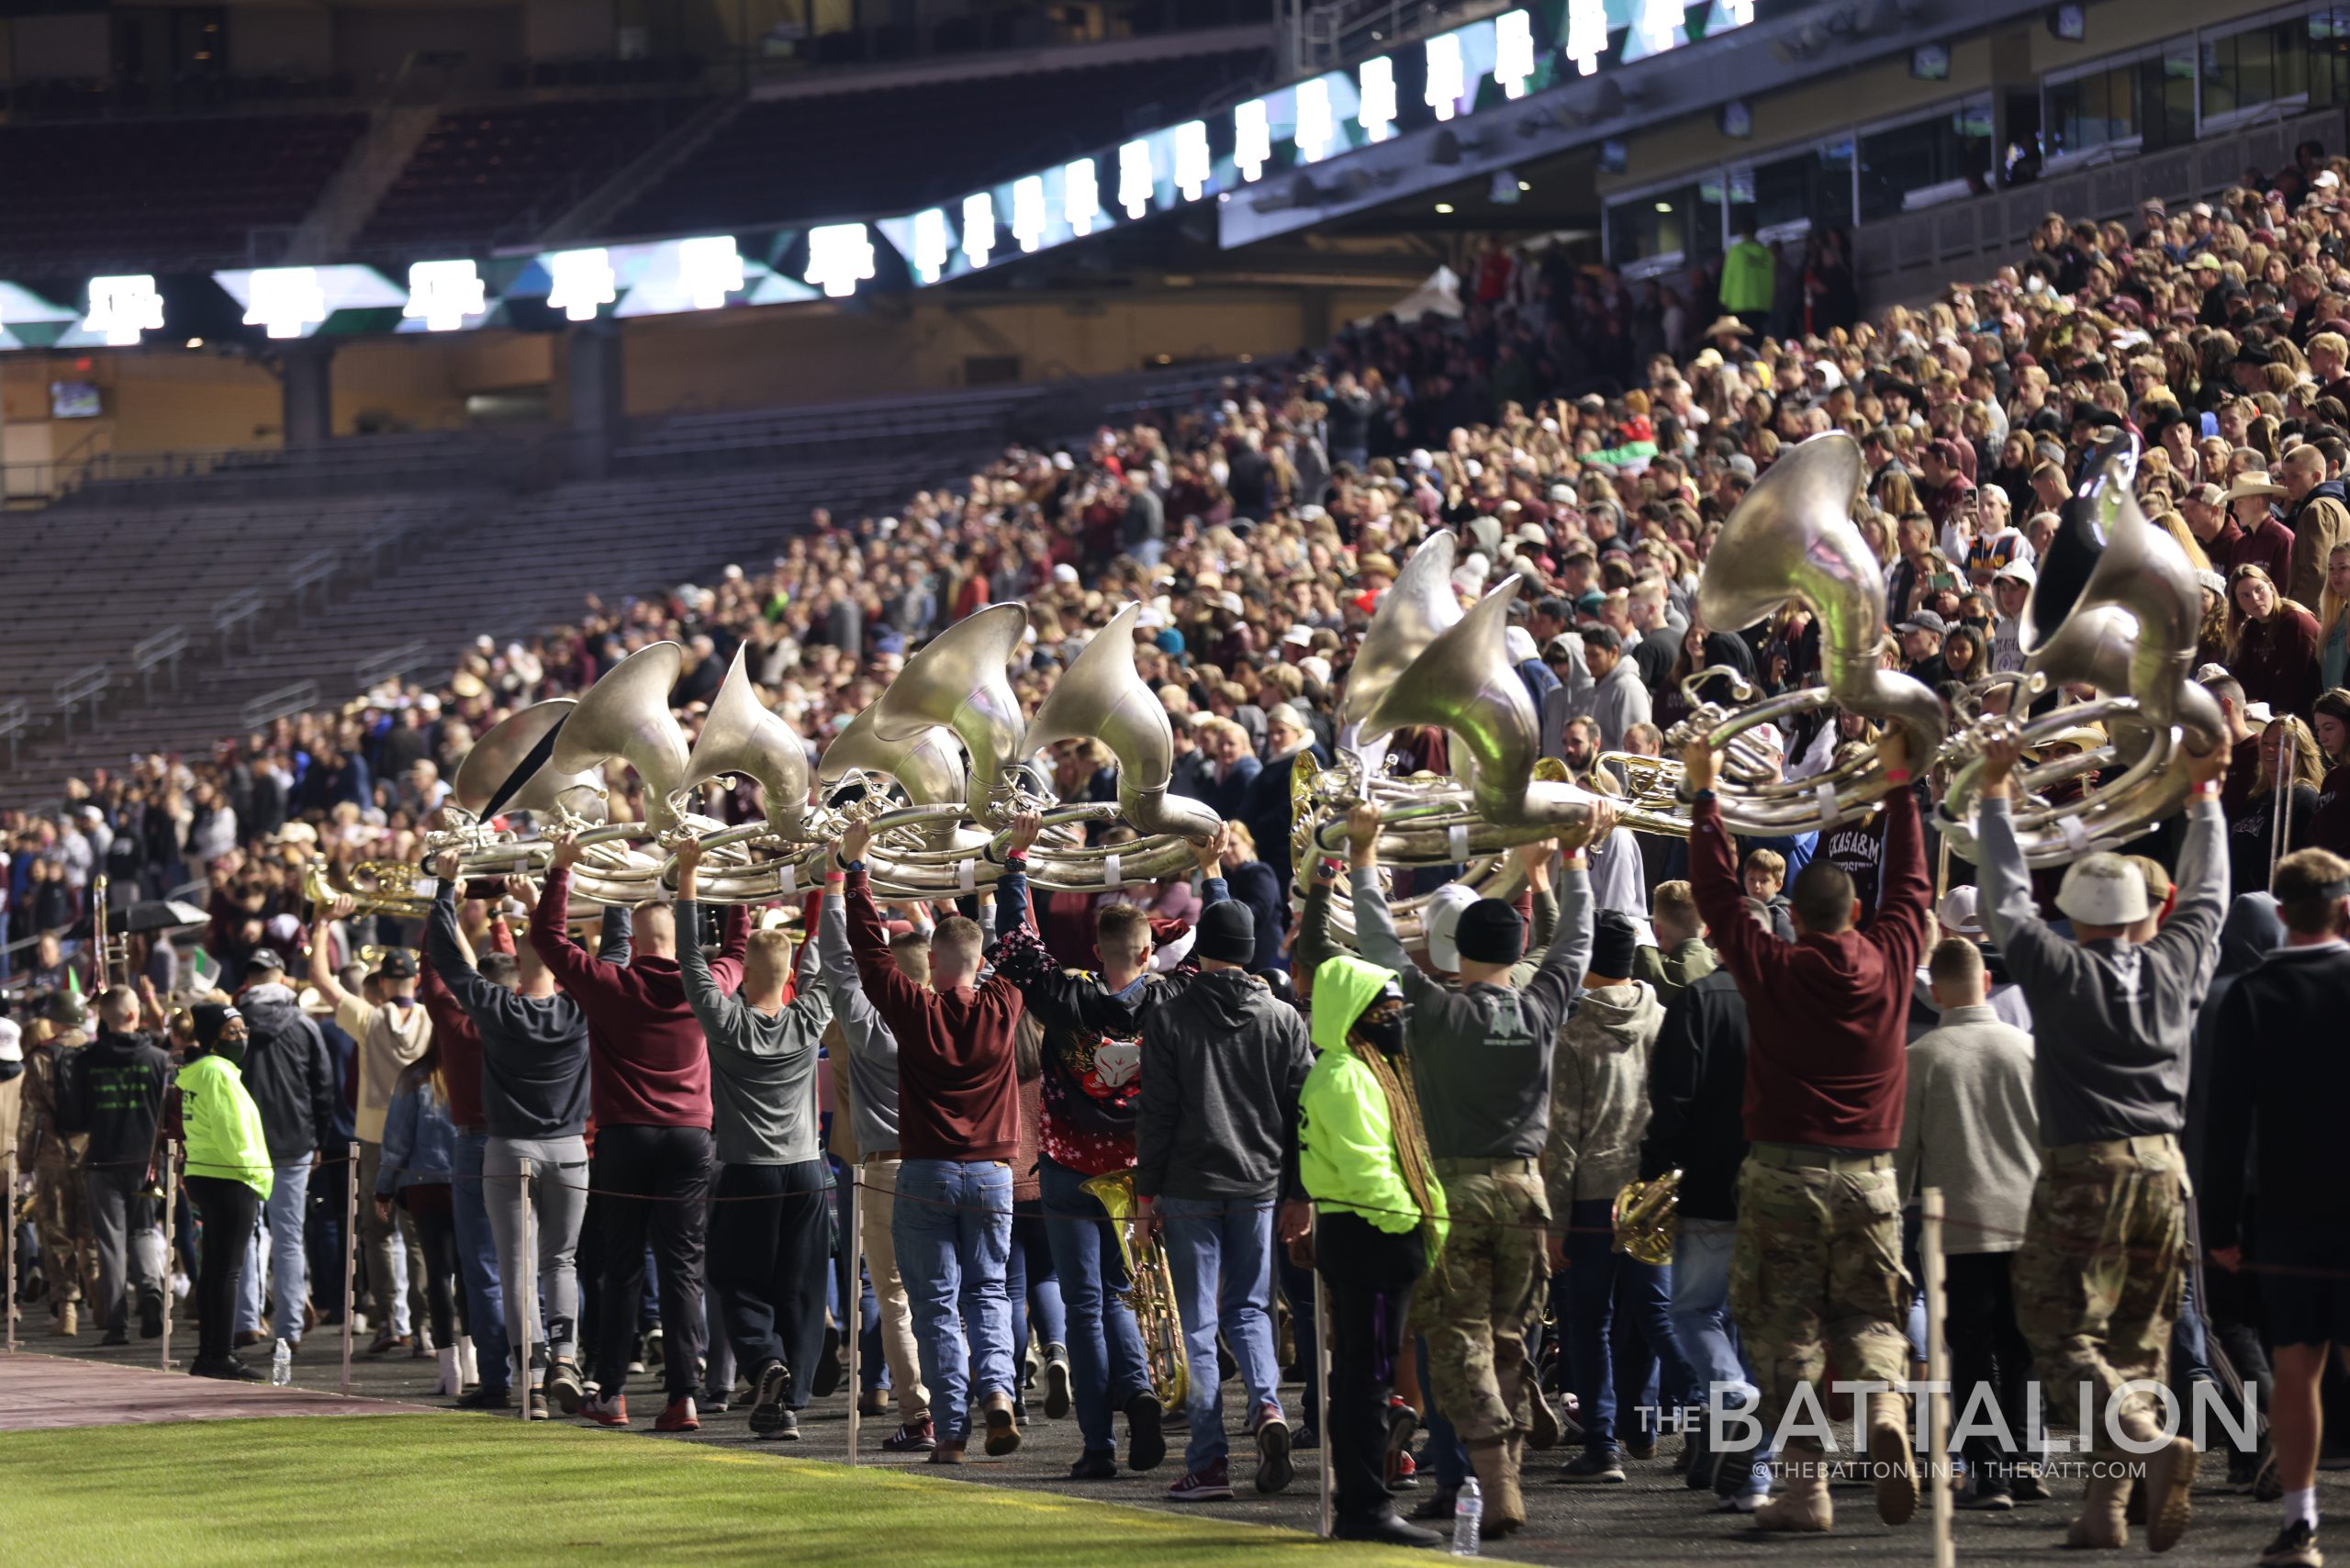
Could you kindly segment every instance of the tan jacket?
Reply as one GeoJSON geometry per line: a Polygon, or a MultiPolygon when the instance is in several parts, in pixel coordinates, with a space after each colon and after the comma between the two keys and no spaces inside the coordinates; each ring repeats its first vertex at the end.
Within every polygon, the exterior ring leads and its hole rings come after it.
{"type": "Polygon", "coordinates": [[[336,1009],[335,1023],[355,1041],[357,1090],[354,1105],[355,1132],[361,1143],[381,1145],[387,1114],[403,1071],[423,1057],[432,1036],[430,1015],[420,1002],[407,1007],[393,1003],[374,1006],[356,997],[346,994],[336,1009]]]}

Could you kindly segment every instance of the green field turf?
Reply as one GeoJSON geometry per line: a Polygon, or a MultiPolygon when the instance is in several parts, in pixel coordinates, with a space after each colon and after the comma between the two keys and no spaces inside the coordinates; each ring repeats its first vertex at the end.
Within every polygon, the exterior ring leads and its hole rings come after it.
{"type": "Polygon", "coordinates": [[[0,1562],[17,1568],[138,1563],[272,1565],[628,1562],[635,1564],[798,1562],[840,1568],[856,1565],[1058,1568],[1115,1562],[1128,1568],[1183,1568],[1190,1564],[1383,1563],[1427,1560],[1424,1554],[1327,1545],[1294,1532],[959,1483],[942,1477],[798,1461],[561,1427],[416,1417],[218,1421],[0,1434],[0,1562]]]}

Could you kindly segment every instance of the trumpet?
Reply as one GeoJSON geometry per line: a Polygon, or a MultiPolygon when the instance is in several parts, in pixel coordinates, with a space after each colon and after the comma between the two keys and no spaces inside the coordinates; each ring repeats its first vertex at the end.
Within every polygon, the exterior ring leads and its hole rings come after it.
{"type": "Polygon", "coordinates": [[[405,920],[424,920],[431,914],[432,897],[416,890],[427,877],[422,868],[401,861],[374,860],[356,863],[344,881],[338,882],[325,859],[314,857],[304,865],[302,895],[314,912],[321,911],[340,898],[352,899],[356,915],[385,915],[405,920]]]}
{"type": "Polygon", "coordinates": [[[1155,1239],[1139,1237],[1135,1218],[1136,1207],[1133,1171],[1125,1170],[1091,1177],[1080,1185],[1100,1203],[1113,1224],[1129,1282],[1126,1294],[1143,1339],[1154,1392],[1164,1410],[1181,1409],[1186,1400],[1190,1374],[1187,1351],[1169,1264],[1163,1246],[1155,1239]]]}
{"type": "Polygon", "coordinates": [[[1677,1234],[1677,1204],[1681,1172],[1677,1168],[1650,1181],[1628,1182],[1618,1193],[1613,1205],[1614,1249],[1644,1264],[1660,1266],[1671,1263],[1677,1234]]]}

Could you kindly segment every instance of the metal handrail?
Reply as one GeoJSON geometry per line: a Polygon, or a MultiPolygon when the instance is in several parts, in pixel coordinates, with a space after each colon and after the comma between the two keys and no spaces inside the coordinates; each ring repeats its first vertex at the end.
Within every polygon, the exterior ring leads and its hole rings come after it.
{"type": "Polygon", "coordinates": [[[278,720],[319,706],[322,694],[316,680],[303,680],[263,694],[247,702],[240,711],[241,730],[248,732],[263,727],[278,720]]]}
{"type": "Polygon", "coordinates": [[[131,653],[134,667],[140,678],[144,697],[151,703],[153,700],[153,673],[158,667],[168,666],[173,689],[178,689],[180,656],[190,647],[190,639],[183,625],[173,624],[159,631],[134,645],[131,653]]]}
{"type": "Polygon", "coordinates": [[[0,738],[5,738],[8,744],[10,770],[14,771],[17,765],[17,749],[22,733],[28,728],[31,721],[31,711],[28,701],[20,698],[0,704],[0,738]]]}
{"type": "MultiPolygon", "coordinates": [[[[286,580],[294,597],[294,604],[297,617],[308,609],[308,590],[314,587],[321,588],[332,578],[338,569],[341,552],[332,547],[322,547],[299,560],[287,569],[286,580]]],[[[326,595],[320,595],[322,608],[326,595]]]]}
{"type": "Polygon", "coordinates": [[[254,623],[266,605],[266,595],[259,588],[249,588],[218,600],[211,613],[212,624],[220,636],[222,655],[227,656],[233,630],[241,624],[246,628],[247,652],[252,651],[255,640],[254,623]]]}
{"type": "Polygon", "coordinates": [[[364,692],[384,680],[405,676],[430,659],[430,647],[420,637],[381,651],[357,662],[352,667],[353,683],[364,692]]]}
{"type": "Polygon", "coordinates": [[[77,706],[86,699],[91,721],[94,724],[99,717],[100,698],[111,684],[112,676],[108,666],[101,662],[83,666],[53,683],[50,689],[60,712],[64,734],[71,736],[73,714],[77,706]]]}

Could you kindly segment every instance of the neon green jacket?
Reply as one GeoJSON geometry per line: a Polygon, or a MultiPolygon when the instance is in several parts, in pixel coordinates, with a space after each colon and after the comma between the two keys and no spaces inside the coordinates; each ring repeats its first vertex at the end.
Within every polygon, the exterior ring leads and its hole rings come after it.
{"type": "Polygon", "coordinates": [[[265,1201],[273,1191],[274,1176],[259,1110],[242,1082],[241,1070],[220,1056],[204,1055],[187,1063],[178,1073],[187,1174],[243,1182],[265,1201]]]}
{"type": "MultiPolygon", "coordinates": [[[[1299,1131],[1301,1181],[1321,1209],[1356,1214],[1383,1231],[1404,1235],[1419,1226],[1419,1204],[1404,1177],[1386,1098],[1374,1074],[1346,1042],[1346,1034],[1371,1000],[1392,983],[1393,973],[1348,953],[1326,958],[1315,970],[1313,1036],[1321,1052],[1301,1092],[1299,1131]]],[[[1439,1247],[1446,1228],[1445,1203],[1440,1187],[1432,1187],[1439,1247]]]]}
{"type": "Polygon", "coordinates": [[[1774,304],[1776,259],[1772,250],[1757,240],[1750,239],[1732,245],[1724,257],[1718,294],[1723,310],[1735,315],[1769,312],[1774,304]]]}

